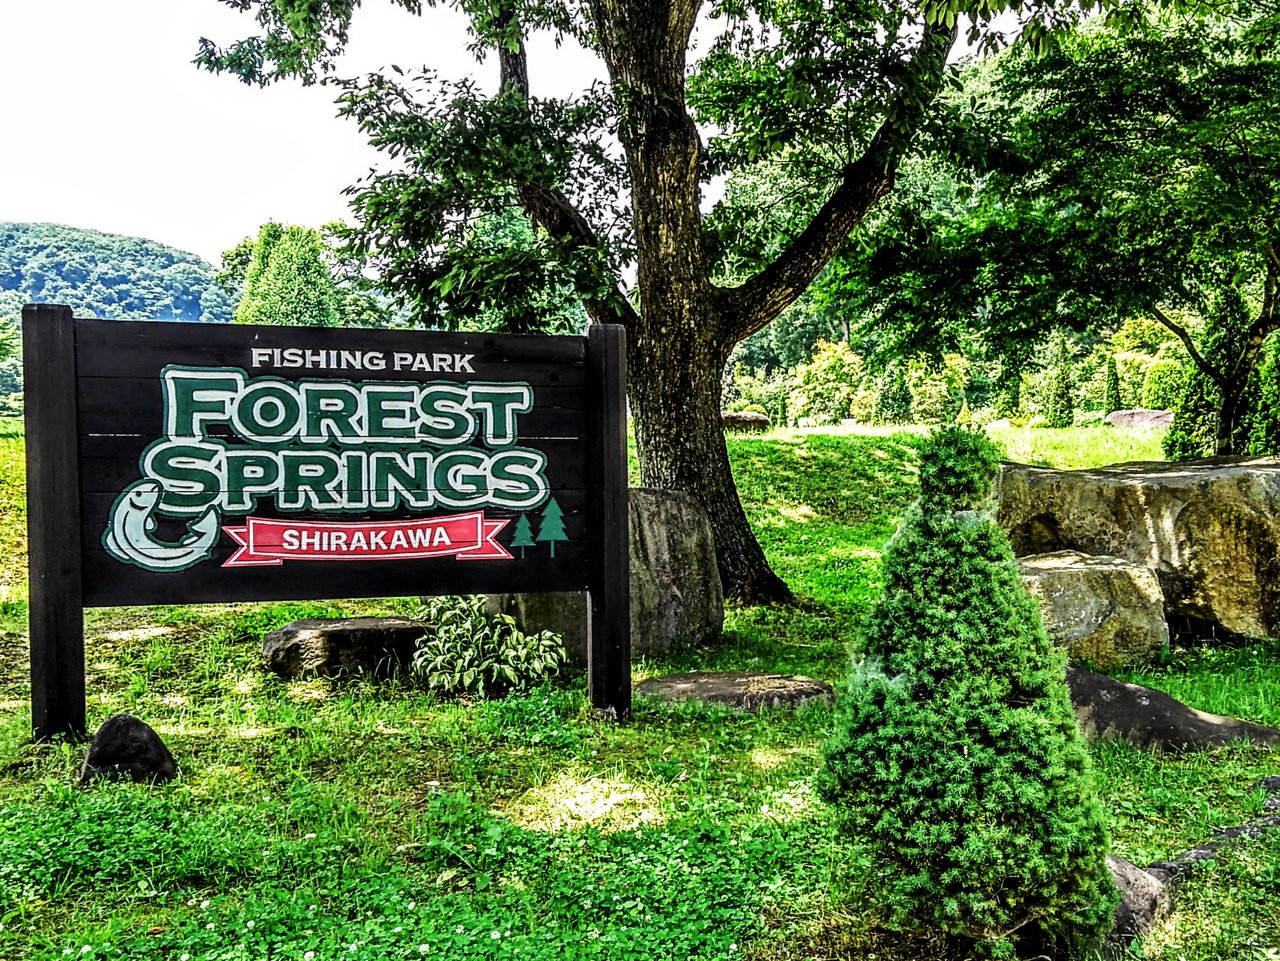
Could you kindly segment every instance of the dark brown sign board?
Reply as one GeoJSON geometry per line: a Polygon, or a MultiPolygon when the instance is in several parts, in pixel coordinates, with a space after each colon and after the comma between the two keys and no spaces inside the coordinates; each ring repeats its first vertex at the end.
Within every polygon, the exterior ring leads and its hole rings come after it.
{"type": "Polygon", "coordinates": [[[36,304],[23,309],[26,412],[33,730],[38,738],[85,731],[83,607],[468,593],[589,591],[589,693],[594,706],[623,719],[631,711],[624,340],[622,327],[595,326],[583,337],[184,324],[75,318],[68,307],[36,304]]]}

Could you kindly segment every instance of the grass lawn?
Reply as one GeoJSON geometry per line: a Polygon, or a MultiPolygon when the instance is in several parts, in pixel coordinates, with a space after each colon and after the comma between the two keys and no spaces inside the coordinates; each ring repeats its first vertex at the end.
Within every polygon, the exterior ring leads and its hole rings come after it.
{"type": "MultiPolygon", "coordinates": [[[[181,760],[182,777],[167,788],[72,787],[84,745],[29,743],[20,435],[0,423],[0,959],[292,960],[405,959],[652,959],[948,958],[952,949],[876,929],[876,880],[856,847],[837,839],[810,785],[831,716],[827,707],[753,715],[640,700],[631,724],[616,726],[590,717],[580,675],[525,696],[490,702],[442,702],[409,685],[280,681],[264,672],[256,644],[262,633],[298,617],[411,611],[408,600],[96,610],[86,618],[90,726],[119,710],[152,722],[181,760]]],[[[793,608],[731,607],[721,641],[637,666],[637,676],[693,668],[754,668],[838,679],[877,586],[879,550],[911,498],[917,433],[782,432],[731,441],[742,496],[771,561],[804,600],[793,608]]],[[[1094,752],[1119,853],[1142,862],[1175,855],[1214,830],[1258,815],[1262,800],[1248,786],[1280,768],[1274,754],[1252,748],[1168,758],[1110,744],[1094,752]]],[[[1176,917],[1147,940],[1144,957],[1170,960],[1274,961],[1280,954],[1280,842],[1247,843],[1185,885],[1176,917]]],[[[1235,649],[1189,646],[1139,678],[1210,710],[1280,725],[1280,648],[1271,642],[1235,649]]],[[[1074,432],[1024,431],[1002,440],[1016,459],[1074,466],[1159,456],[1153,438],[1083,428],[1074,432]]]]}

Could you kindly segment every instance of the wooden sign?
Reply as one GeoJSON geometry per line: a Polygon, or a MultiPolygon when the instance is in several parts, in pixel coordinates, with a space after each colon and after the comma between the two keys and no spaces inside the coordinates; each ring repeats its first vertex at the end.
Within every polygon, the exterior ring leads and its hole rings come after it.
{"type": "Polygon", "coordinates": [[[69,308],[41,305],[24,308],[33,726],[38,737],[84,730],[83,606],[577,590],[590,591],[589,683],[593,705],[624,718],[630,709],[624,353],[622,328],[594,326],[584,338],[111,321],[74,318],[69,308]]]}

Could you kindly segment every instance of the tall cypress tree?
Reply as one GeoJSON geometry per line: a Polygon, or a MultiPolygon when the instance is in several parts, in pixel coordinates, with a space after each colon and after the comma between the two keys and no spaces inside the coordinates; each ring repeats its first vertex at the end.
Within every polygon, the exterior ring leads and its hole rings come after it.
{"type": "Polygon", "coordinates": [[[1059,333],[1054,336],[1048,391],[1045,407],[1045,416],[1048,426],[1054,428],[1064,428],[1072,426],[1074,415],[1074,391],[1069,347],[1065,335],[1059,333]]]}
{"type": "Polygon", "coordinates": [[[1120,384],[1118,372],[1114,356],[1108,354],[1105,362],[1104,375],[1103,411],[1104,416],[1122,408],[1120,396],[1120,384]]]}
{"type": "Polygon", "coordinates": [[[261,229],[245,278],[244,293],[235,314],[235,323],[302,326],[333,326],[338,322],[337,297],[334,284],[324,257],[323,244],[317,231],[307,228],[269,223],[261,229]]]}

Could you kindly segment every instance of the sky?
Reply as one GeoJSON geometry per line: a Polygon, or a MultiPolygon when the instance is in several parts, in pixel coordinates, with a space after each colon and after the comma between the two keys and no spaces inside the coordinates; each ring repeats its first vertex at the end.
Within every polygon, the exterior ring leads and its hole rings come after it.
{"type": "MultiPolygon", "coordinates": [[[[269,220],[312,226],[348,216],[343,190],[381,161],[352,122],[338,117],[332,89],[286,81],[264,89],[203,71],[190,64],[202,35],[224,44],[253,33],[253,19],[214,0],[0,0],[0,103],[0,221],[50,222],[148,238],[199,255],[216,265],[221,254],[269,220]]],[[[481,83],[496,86],[497,64],[478,65],[467,50],[464,20],[440,9],[420,19],[382,2],[366,2],[357,12],[341,75],[357,75],[394,63],[408,70],[426,64],[449,76],[474,75],[481,83]]],[[[574,48],[555,50],[548,43],[530,45],[530,81],[535,95],[566,94],[583,86],[597,69],[590,55],[574,48]]]]}

